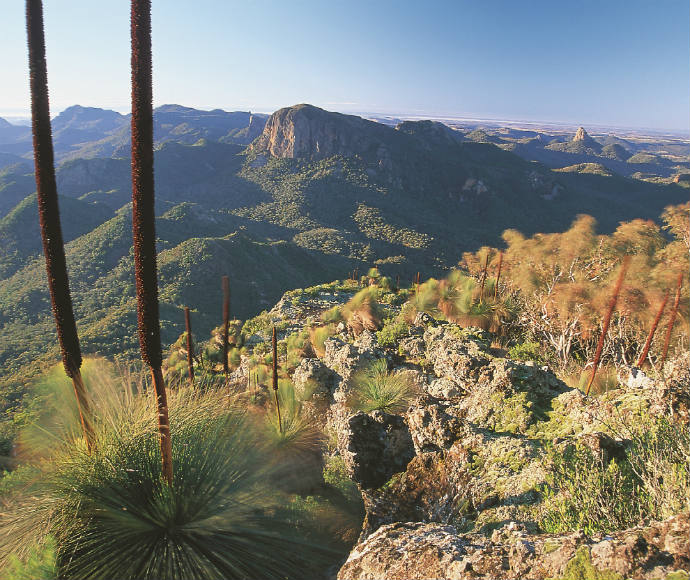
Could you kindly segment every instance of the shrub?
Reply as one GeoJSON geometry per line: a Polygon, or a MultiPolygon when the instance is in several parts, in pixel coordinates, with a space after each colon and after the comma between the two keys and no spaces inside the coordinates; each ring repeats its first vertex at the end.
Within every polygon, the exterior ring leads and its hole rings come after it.
{"type": "Polygon", "coordinates": [[[625,426],[622,434],[632,441],[628,456],[631,469],[643,484],[645,490],[648,510],[651,516],[658,519],[667,518],[690,508],[690,430],[688,426],[673,422],[663,416],[652,420],[645,417],[639,422],[625,426]]]}
{"type": "Polygon", "coordinates": [[[377,334],[378,341],[381,346],[395,348],[402,337],[406,336],[409,331],[409,326],[404,320],[392,319],[388,319],[385,323],[382,329],[377,334]]]}
{"type": "Polygon", "coordinates": [[[389,373],[387,369],[387,363],[385,359],[377,359],[366,369],[355,373],[352,380],[353,384],[349,402],[350,408],[367,413],[378,410],[390,413],[400,413],[406,409],[410,400],[414,396],[414,391],[406,377],[389,373]]]}
{"type": "Polygon", "coordinates": [[[605,461],[586,447],[569,445],[563,453],[550,449],[548,457],[551,468],[547,476],[545,511],[541,524],[545,531],[554,533],[582,529],[587,533],[607,532],[635,525],[643,518],[663,519],[687,509],[690,495],[690,431],[687,426],[672,422],[666,417],[651,418],[644,415],[635,422],[623,423],[619,434],[632,440],[624,458],[605,461]]]}
{"type": "Polygon", "coordinates": [[[519,343],[511,347],[508,351],[508,356],[512,359],[520,361],[534,361],[541,364],[545,363],[543,348],[539,343],[532,341],[527,341],[525,342],[519,343]]]}
{"type": "Polygon", "coordinates": [[[626,461],[611,460],[607,463],[585,446],[570,445],[562,452],[553,448],[549,449],[548,460],[550,468],[547,472],[545,494],[545,510],[540,525],[548,533],[558,533],[583,529],[586,534],[604,533],[637,525],[644,514],[640,500],[640,482],[626,461]]]}

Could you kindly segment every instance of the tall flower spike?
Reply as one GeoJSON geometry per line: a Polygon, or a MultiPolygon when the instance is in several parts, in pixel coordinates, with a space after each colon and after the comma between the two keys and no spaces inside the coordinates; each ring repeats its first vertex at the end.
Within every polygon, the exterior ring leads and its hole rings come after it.
{"type": "Polygon", "coordinates": [[[80,372],[82,358],[71,298],[59,214],[49,104],[42,4],[42,0],[26,0],[26,13],[29,59],[33,141],[38,212],[50,295],[65,372],[73,382],[83,434],[90,450],[93,443],[93,429],[91,424],[88,397],[80,372]]]}
{"type": "Polygon", "coordinates": [[[161,368],[162,356],[160,334],[155,233],[153,153],[152,63],[151,34],[151,0],[131,0],[131,51],[132,112],[131,127],[132,139],[133,235],[139,341],[142,357],[151,369],[157,400],[163,477],[168,483],[172,483],[173,474],[171,441],[166,392],[161,368]]]}
{"type": "Polygon", "coordinates": [[[502,250],[499,254],[498,270],[494,288],[494,301],[496,301],[497,297],[502,267],[503,261],[503,254],[502,250]]]}
{"type": "Polygon", "coordinates": [[[194,376],[193,357],[194,359],[192,333],[189,307],[185,307],[184,310],[186,337],[187,357],[189,378],[192,385],[194,384],[194,376]]]}
{"type": "Polygon", "coordinates": [[[222,276],[223,302],[223,333],[222,337],[223,343],[223,369],[226,381],[229,373],[228,358],[229,326],[230,304],[230,293],[229,276],[222,276]]]}
{"type": "Polygon", "coordinates": [[[272,385],[274,392],[279,428],[281,434],[283,430],[282,423],[278,390],[278,383],[277,338],[277,332],[275,326],[272,327],[272,353],[273,357],[272,364],[272,385]]]}

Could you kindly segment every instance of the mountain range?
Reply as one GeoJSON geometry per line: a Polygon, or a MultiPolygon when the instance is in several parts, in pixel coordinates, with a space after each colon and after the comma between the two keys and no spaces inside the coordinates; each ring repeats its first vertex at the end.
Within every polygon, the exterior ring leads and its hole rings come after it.
{"type": "MultiPolygon", "coordinates": [[[[417,271],[427,278],[455,265],[463,253],[487,244],[500,244],[501,232],[510,227],[527,234],[564,230],[581,212],[595,216],[602,231],[612,231],[622,220],[656,218],[666,206],[687,200],[684,183],[653,183],[624,176],[609,162],[624,163],[621,142],[601,144],[581,130],[573,141],[549,143],[538,135],[509,141],[485,131],[461,131],[435,121],[405,121],[392,126],[303,104],[281,109],[269,117],[246,112],[200,111],[171,104],[155,109],[155,174],[163,342],[170,345],[182,331],[182,306],[193,310],[195,331],[204,337],[221,319],[221,275],[231,277],[233,314],[244,319],[272,305],[285,290],[339,278],[375,265],[385,273],[409,281],[417,271]],[[544,156],[562,156],[570,162],[556,167],[523,154],[539,140],[544,156]]],[[[137,352],[131,245],[129,139],[129,118],[116,112],[72,106],[53,119],[61,212],[72,291],[84,352],[129,358],[137,352]]],[[[7,406],[21,394],[21,384],[40,361],[57,358],[41,249],[32,171],[30,129],[0,122],[0,367],[7,406]]]]}

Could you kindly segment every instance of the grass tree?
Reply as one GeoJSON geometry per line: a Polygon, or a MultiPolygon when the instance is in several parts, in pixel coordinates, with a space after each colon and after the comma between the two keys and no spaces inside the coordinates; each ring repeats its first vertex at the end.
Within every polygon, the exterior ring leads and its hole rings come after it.
{"type": "Polygon", "coordinates": [[[150,367],[157,399],[163,477],[171,484],[173,478],[172,451],[166,390],[162,372],[162,358],[160,333],[155,232],[153,149],[152,62],[151,27],[151,0],[131,0],[131,56],[132,112],[131,123],[132,143],[133,233],[139,341],[143,360],[150,367]]]}
{"type": "Polygon", "coordinates": [[[53,314],[55,319],[65,372],[71,378],[76,396],[83,434],[90,448],[92,444],[93,434],[90,417],[88,397],[80,371],[82,360],[79,341],[71,298],[60,221],[54,163],[54,157],[50,119],[42,4],[42,0],[26,0],[26,11],[29,57],[33,142],[39,219],[53,314]]]}

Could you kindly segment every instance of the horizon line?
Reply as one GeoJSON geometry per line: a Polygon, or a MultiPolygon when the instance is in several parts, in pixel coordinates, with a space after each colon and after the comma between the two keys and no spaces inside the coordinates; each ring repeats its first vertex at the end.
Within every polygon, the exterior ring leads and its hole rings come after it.
{"type": "MultiPolygon", "coordinates": [[[[564,131],[573,128],[582,127],[586,128],[632,131],[649,131],[690,137],[690,129],[686,128],[682,129],[676,128],[605,124],[598,122],[581,122],[539,119],[525,119],[496,116],[490,116],[467,114],[458,112],[443,114],[418,111],[394,111],[361,109],[339,110],[313,105],[328,111],[349,115],[354,115],[370,119],[385,119],[445,121],[459,123],[482,123],[491,124],[497,127],[502,127],[507,124],[514,125],[533,125],[550,126],[564,131]]],[[[243,106],[231,106],[226,108],[208,105],[194,106],[185,105],[178,103],[163,103],[155,106],[156,109],[165,106],[179,106],[207,112],[218,110],[228,113],[237,112],[247,112],[255,114],[269,115],[281,109],[299,104],[275,107],[259,106],[255,108],[243,106]]],[[[0,117],[15,125],[24,127],[31,118],[30,109],[11,108],[4,110],[0,109],[0,117]],[[12,120],[21,121],[18,123],[12,123],[12,120]]],[[[130,109],[122,107],[97,107],[75,103],[63,109],[50,117],[54,119],[68,108],[79,106],[117,112],[122,115],[126,116],[130,114],[130,109]]]]}

